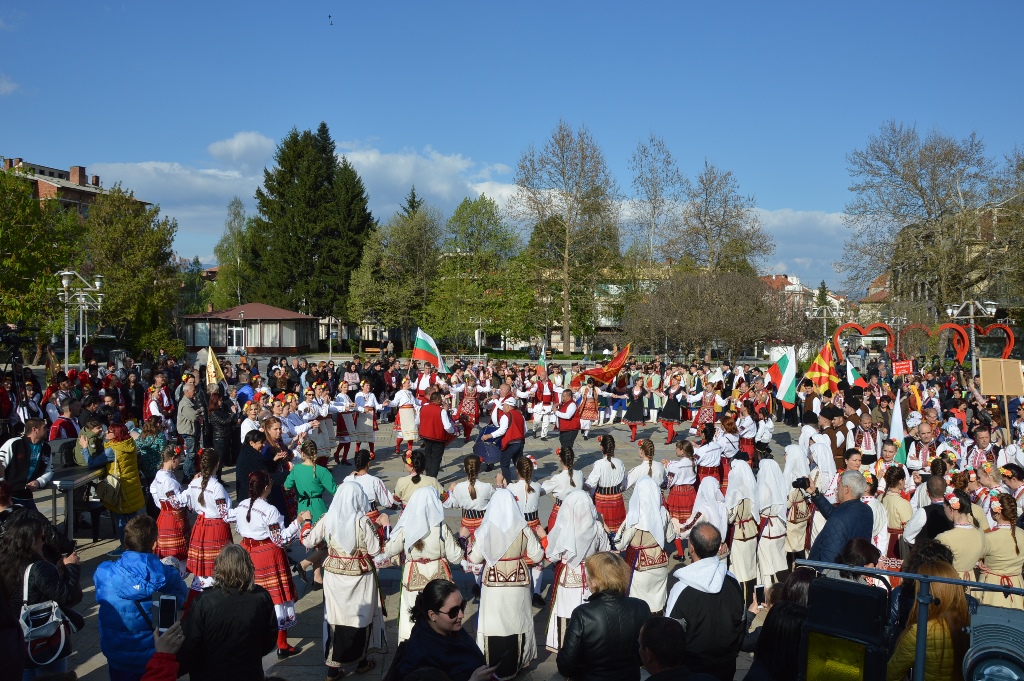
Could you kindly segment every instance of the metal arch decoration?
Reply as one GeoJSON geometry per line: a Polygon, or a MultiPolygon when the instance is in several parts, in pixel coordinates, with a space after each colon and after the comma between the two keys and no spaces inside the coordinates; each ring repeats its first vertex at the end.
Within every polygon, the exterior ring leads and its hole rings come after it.
{"type": "Polygon", "coordinates": [[[837,362],[841,363],[845,361],[839,342],[840,335],[845,331],[850,330],[858,331],[863,336],[868,335],[872,329],[882,329],[887,333],[888,339],[886,349],[890,356],[893,354],[895,342],[895,335],[892,329],[885,323],[876,322],[871,324],[865,328],[856,323],[846,323],[837,328],[832,338],[834,348],[836,352],[837,362]]]}
{"type": "MultiPolygon", "coordinates": [[[[1012,353],[1015,343],[1015,335],[1008,325],[1000,323],[994,323],[985,327],[974,323],[973,326],[977,334],[984,336],[988,335],[990,331],[997,329],[1003,331],[1005,335],[1005,341],[1004,348],[1001,355],[1001,359],[1008,359],[1012,353]]],[[[965,329],[965,336],[972,324],[969,322],[962,327],[965,329]]]]}
{"type": "MultiPolygon", "coordinates": [[[[938,327],[937,332],[941,333],[944,329],[953,331],[953,335],[952,340],[958,363],[963,363],[970,349],[969,335],[963,326],[951,323],[944,323],[938,327]]],[[[918,323],[907,325],[902,329],[900,333],[901,346],[905,346],[905,334],[912,329],[923,331],[930,339],[935,333],[931,327],[918,323]]]]}

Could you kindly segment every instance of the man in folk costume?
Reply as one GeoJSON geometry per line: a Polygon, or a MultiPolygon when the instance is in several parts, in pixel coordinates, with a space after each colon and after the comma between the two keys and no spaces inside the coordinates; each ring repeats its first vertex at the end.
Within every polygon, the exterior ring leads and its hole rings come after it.
{"type": "Polygon", "coordinates": [[[844,467],[844,455],[847,448],[846,443],[845,418],[842,410],[832,405],[826,405],[819,416],[819,424],[826,423],[819,431],[827,437],[834,457],[837,469],[844,467]]]}
{"type": "Polygon", "coordinates": [[[986,426],[982,425],[975,428],[972,434],[974,443],[968,447],[966,457],[968,465],[972,466],[976,469],[980,469],[985,462],[995,465],[1000,451],[1000,447],[991,442],[991,433],[986,426]]]}
{"type": "Polygon", "coordinates": [[[146,410],[146,418],[157,417],[161,419],[165,432],[169,434],[173,433],[173,420],[174,404],[169,387],[165,383],[166,377],[161,371],[153,375],[153,384],[150,389],[150,395],[146,410]]]}
{"type": "Polygon", "coordinates": [[[444,450],[447,445],[454,437],[455,430],[447,411],[442,405],[442,396],[438,391],[432,391],[429,396],[427,403],[420,408],[420,417],[419,430],[426,459],[426,467],[425,471],[428,476],[436,478],[442,464],[444,450]]]}
{"type": "Polygon", "coordinates": [[[77,419],[78,413],[80,409],[80,402],[75,398],[70,396],[63,399],[60,404],[61,410],[60,416],[54,420],[49,432],[49,440],[76,438],[78,437],[80,430],[77,419]]]}
{"type": "Polygon", "coordinates": [[[538,367],[536,381],[530,391],[533,403],[534,413],[534,433],[536,438],[539,429],[541,440],[547,440],[548,431],[553,415],[555,407],[559,402],[559,394],[554,384],[548,377],[546,372],[542,367],[538,367]]]}
{"type": "Polygon", "coordinates": [[[869,465],[875,463],[882,448],[882,436],[878,429],[874,427],[872,417],[868,412],[861,415],[860,424],[853,433],[853,440],[848,444],[847,449],[859,449],[862,454],[862,464],[869,465]]]}
{"type": "Polygon", "coordinates": [[[482,440],[497,440],[501,451],[501,469],[503,478],[507,481],[512,481],[512,469],[523,453],[526,429],[525,419],[520,411],[515,408],[515,398],[508,397],[499,402],[500,414],[497,430],[481,436],[482,440]]]}
{"type": "Polygon", "coordinates": [[[562,448],[573,448],[575,443],[576,437],[580,429],[580,416],[571,390],[566,390],[562,392],[562,399],[557,408],[555,415],[559,422],[559,439],[562,448]]]}
{"type": "Polygon", "coordinates": [[[395,415],[394,429],[396,440],[396,454],[400,454],[402,442],[406,440],[408,452],[412,451],[414,442],[418,437],[418,414],[420,403],[415,397],[411,389],[412,383],[408,377],[401,378],[400,388],[395,394],[392,404],[395,415]]]}
{"type": "Polygon", "coordinates": [[[437,368],[433,365],[429,365],[429,372],[419,374],[415,380],[416,392],[416,396],[422,405],[428,402],[427,391],[437,383],[439,379],[437,372],[437,368]]]}
{"type": "Polygon", "coordinates": [[[937,444],[933,427],[929,424],[924,422],[922,416],[919,412],[914,411],[907,416],[907,450],[908,454],[906,464],[907,468],[912,472],[927,468],[935,455],[937,444]]]}

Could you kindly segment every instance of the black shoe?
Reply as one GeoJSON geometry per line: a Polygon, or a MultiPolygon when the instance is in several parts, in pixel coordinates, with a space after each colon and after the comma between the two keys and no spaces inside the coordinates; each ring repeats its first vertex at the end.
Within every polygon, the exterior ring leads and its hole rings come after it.
{"type": "Polygon", "coordinates": [[[308,586],[309,582],[306,571],[300,564],[294,561],[291,561],[291,567],[294,574],[308,586]]]}
{"type": "Polygon", "coordinates": [[[319,591],[323,589],[323,583],[314,581],[311,586],[312,591],[319,591]]]}
{"type": "Polygon", "coordinates": [[[285,648],[277,648],[277,657],[280,659],[284,659],[290,657],[299,653],[300,649],[296,648],[290,645],[285,648]]]}
{"type": "Polygon", "coordinates": [[[538,608],[542,608],[546,607],[546,602],[540,594],[534,593],[532,598],[532,602],[533,606],[538,608]]]}
{"type": "Polygon", "coordinates": [[[472,588],[472,592],[473,598],[477,600],[480,598],[481,590],[479,585],[474,584],[472,588]]]}

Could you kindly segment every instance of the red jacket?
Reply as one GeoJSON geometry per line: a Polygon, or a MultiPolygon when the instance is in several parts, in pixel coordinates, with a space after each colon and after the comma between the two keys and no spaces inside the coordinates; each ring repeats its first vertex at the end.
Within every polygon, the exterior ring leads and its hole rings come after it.
{"type": "Polygon", "coordinates": [[[509,419],[509,425],[505,433],[501,438],[502,444],[501,449],[504,450],[510,444],[517,441],[523,441],[525,437],[526,426],[524,417],[518,409],[511,409],[508,415],[509,419]]]}
{"type": "Polygon", "coordinates": [[[419,433],[422,439],[438,442],[444,442],[448,439],[449,434],[444,427],[441,415],[442,406],[435,404],[429,403],[420,408],[420,418],[419,433]]]}
{"type": "MultiPolygon", "coordinates": [[[[580,409],[577,407],[569,418],[558,417],[558,426],[560,431],[576,431],[580,430],[580,409]]],[[[556,411],[563,411],[572,402],[563,405],[559,404],[559,405],[556,411]]]]}
{"type": "Polygon", "coordinates": [[[141,681],[176,681],[179,667],[176,655],[169,653],[155,652],[147,664],[145,673],[141,681]]]}

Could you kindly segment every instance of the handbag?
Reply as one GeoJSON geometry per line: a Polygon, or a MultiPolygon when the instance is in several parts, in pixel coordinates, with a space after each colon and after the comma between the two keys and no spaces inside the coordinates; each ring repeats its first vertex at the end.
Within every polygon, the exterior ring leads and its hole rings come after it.
{"type": "Polygon", "coordinates": [[[121,506],[123,495],[123,490],[120,478],[112,474],[107,474],[104,478],[98,481],[95,486],[96,493],[102,503],[108,507],[117,508],[121,506]]]}
{"type": "Polygon", "coordinates": [[[47,601],[31,605],[27,604],[29,596],[29,576],[34,563],[25,569],[23,593],[23,604],[19,620],[23,632],[28,662],[31,667],[42,667],[68,656],[72,651],[71,634],[74,629],[57,603],[53,601],[47,601]]]}

